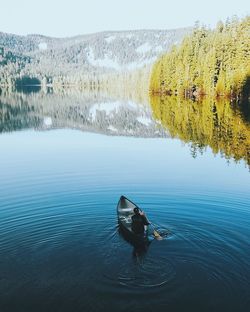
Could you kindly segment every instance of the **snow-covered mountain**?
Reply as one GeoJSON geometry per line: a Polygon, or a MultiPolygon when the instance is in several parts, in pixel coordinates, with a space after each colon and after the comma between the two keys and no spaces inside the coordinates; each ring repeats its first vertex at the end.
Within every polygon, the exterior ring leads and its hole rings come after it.
{"type": "Polygon", "coordinates": [[[78,36],[69,38],[54,38],[38,35],[19,36],[4,33],[0,33],[0,49],[3,48],[5,54],[9,51],[15,55],[28,57],[28,61],[21,67],[21,75],[27,74],[54,75],[71,75],[87,71],[92,72],[107,72],[129,70],[141,67],[148,64],[152,64],[160,54],[169,50],[174,44],[178,44],[186,34],[190,32],[192,28],[181,28],[183,29],[165,30],[147,30],[125,31],[110,31],[87,35],[78,36]]]}

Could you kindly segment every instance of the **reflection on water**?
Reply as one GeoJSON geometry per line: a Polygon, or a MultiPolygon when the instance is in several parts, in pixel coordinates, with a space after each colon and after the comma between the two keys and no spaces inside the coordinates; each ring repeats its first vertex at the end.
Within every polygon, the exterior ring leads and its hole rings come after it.
{"type": "Polygon", "coordinates": [[[18,93],[2,94],[0,98],[0,132],[6,132],[19,130],[27,128],[34,128],[40,130],[63,128],[79,129],[80,130],[105,134],[118,135],[148,137],[156,137],[165,135],[163,130],[156,124],[151,115],[151,111],[148,105],[138,104],[131,100],[118,100],[110,97],[104,94],[80,92],[69,90],[61,90],[60,94],[50,93],[18,93]]]}
{"type": "Polygon", "coordinates": [[[151,104],[154,118],[159,121],[167,130],[172,137],[179,137],[183,142],[192,142],[191,149],[194,158],[199,150],[202,154],[206,147],[210,146],[215,154],[220,153],[227,158],[232,158],[236,161],[243,159],[250,165],[250,107],[249,103],[237,104],[232,104],[228,99],[222,99],[217,101],[209,98],[205,98],[199,102],[195,102],[189,99],[185,99],[177,97],[151,97],[151,104]]]}
{"type": "Polygon", "coordinates": [[[55,94],[52,88],[48,93],[41,92],[21,93],[14,92],[10,93],[3,92],[0,96],[0,133],[32,128],[38,130],[65,128],[78,129],[84,131],[111,135],[145,137],[176,137],[187,143],[191,143],[191,155],[196,158],[198,152],[203,153],[208,145],[215,154],[219,153],[227,159],[244,160],[250,166],[250,103],[234,104],[226,99],[217,100],[205,98],[198,102],[177,97],[150,97],[150,103],[138,103],[133,100],[112,98],[105,94],[90,92],[82,92],[65,88],[55,94]]]}

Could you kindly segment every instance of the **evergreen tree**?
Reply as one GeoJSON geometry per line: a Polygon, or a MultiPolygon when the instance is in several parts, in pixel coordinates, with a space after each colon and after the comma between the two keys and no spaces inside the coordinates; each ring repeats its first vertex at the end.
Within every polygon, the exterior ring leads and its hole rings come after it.
{"type": "Polygon", "coordinates": [[[250,28],[250,17],[248,16],[240,21],[236,16],[227,20],[225,24],[219,22],[214,30],[209,29],[203,26],[196,25],[192,34],[186,37],[178,48],[174,46],[171,51],[163,56],[154,64],[151,75],[150,88],[150,92],[154,94],[180,94],[186,96],[207,94],[215,96],[227,96],[238,99],[250,94],[242,91],[250,89],[245,87],[249,80],[250,74],[250,38],[249,34],[250,28]]]}

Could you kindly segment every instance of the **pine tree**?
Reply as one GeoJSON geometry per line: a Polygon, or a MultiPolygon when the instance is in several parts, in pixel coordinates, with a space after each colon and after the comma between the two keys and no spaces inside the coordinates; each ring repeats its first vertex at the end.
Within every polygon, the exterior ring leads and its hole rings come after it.
{"type": "Polygon", "coordinates": [[[225,24],[219,22],[214,30],[209,29],[203,26],[196,25],[192,34],[186,37],[178,48],[174,46],[171,51],[160,58],[154,65],[152,71],[150,85],[150,92],[153,94],[157,93],[178,94],[187,96],[203,94],[208,94],[214,96],[227,96],[238,99],[245,95],[242,89],[249,90],[246,86],[250,75],[250,38],[249,34],[250,26],[250,17],[248,16],[240,21],[236,16],[227,20],[225,24]]]}

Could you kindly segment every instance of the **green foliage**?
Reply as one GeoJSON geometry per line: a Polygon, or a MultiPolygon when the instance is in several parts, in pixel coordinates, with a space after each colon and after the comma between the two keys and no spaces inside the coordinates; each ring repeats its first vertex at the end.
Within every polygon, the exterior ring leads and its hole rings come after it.
{"type": "Polygon", "coordinates": [[[172,96],[165,97],[155,96],[151,96],[151,102],[154,118],[158,120],[167,130],[172,137],[177,137],[187,143],[192,143],[193,150],[198,150],[202,151],[206,146],[210,146],[215,154],[219,153],[223,154],[226,158],[233,158],[237,161],[243,159],[250,165],[250,106],[248,102],[242,103],[241,106],[232,103],[226,98],[215,99],[212,97],[205,97],[199,102],[194,101],[180,97],[172,96]]]}
{"type": "Polygon", "coordinates": [[[222,22],[219,22],[215,30],[211,30],[204,27],[197,26],[191,35],[185,38],[179,47],[173,47],[171,51],[163,56],[154,64],[151,75],[150,88],[151,93],[156,94],[180,94],[185,96],[207,94],[215,96],[219,96],[223,95],[237,98],[246,96],[247,98],[250,94],[244,94],[243,90],[250,89],[245,87],[250,75],[250,18],[249,16],[240,21],[234,17],[224,25],[222,22]]]}

